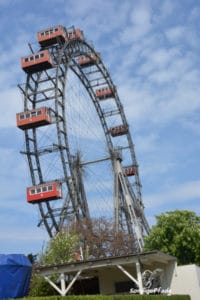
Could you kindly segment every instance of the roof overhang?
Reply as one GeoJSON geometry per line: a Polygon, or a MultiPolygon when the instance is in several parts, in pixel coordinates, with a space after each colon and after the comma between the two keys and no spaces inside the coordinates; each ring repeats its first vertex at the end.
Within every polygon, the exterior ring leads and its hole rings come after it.
{"type": "Polygon", "coordinates": [[[152,251],[134,254],[130,254],[126,256],[112,257],[107,258],[97,259],[78,261],[72,261],[64,263],[51,265],[42,265],[34,267],[35,272],[43,276],[47,276],[55,274],[63,274],[61,273],[74,274],[80,270],[85,273],[89,274],[93,271],[97,270],[101,268],[116,267],[114,266],[120,265],[125,267],[131,264],[135,264],[139,261],[141,264],[148,265],[152,265],[156,263],[168,264],[169,262],[176,261],[176,257],[172,256],[156,250],[152,251]]]}

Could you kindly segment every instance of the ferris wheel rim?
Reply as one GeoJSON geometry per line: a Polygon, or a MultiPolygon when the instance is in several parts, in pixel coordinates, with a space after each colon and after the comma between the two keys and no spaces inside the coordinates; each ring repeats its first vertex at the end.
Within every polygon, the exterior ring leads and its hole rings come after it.
{"type": "MultiPolygon", "coordinates": [[[[78,76],[82,83],[85,87],[93,103],[97,113],[106,138],[107,147],[109,151],[111,160],[113,154],[115,150],[112,141],[106,119],[104,115],[100,105],[95,95],[94,91],[94,87],[91,86],[89,81],[83,72],[81,67],[76,63],[75,59],[78,55],[83,54],[87,55],[89,49],[92,53],[96,53],[93,47],[86,42],[78,39],[66,43],[59,49],[60,53],[59,54],[61,58],[56,68],[57,73],[61,64],[65,69],[64,75],[65,79],[69,68],[78,76]],[[73,61],[74,65],[70,66],[70,61],[73,61]],[[79,76],[76,72],[79,68],[80,73],[79,76]],[[67,58],[66,62],[63,63],[63,58],[64,60],[67,58]],[[80,47],[78,52],[76,47],[80,47]],[[70,56],[69,54],[71,50],[72,54],[70,56]],[[85,48],[87,51],[83,52],[85,48]]],[[[136,163],[134,149],[130,132],[122,105],[116,90],[114,97],[113,97],[117,107],[122,120],[127,127],[127,132],[125,133],[128,143],[128,147],[132,157],[133,163],[136,163]]],[[[108,71],[102,61],[100,57],[99,60],[95,62],[96,66],[103,76],[108,85],[114,86],[113,82],[110,76],[108,71]]],[[[67,152],[69,168],[72,175],[72,169],[70,159],[70,149],[68,145],[67,136],[67,128],[65,123],[64,130],[65,132],[66,148],[65,151],[67,152]]],[[[38,166],[38,177],[42,183],[43,182],[42,173],[40,166],[40,160],[37,154],[39,152],[36,151],[35,159],[38,166]]],[[[31,174],[33,184],[37,184],[35,179],[31,161],[32,157],[28,153],[29,166],[31,174]]],[[[42,204],[39,204],[40,213],[43,220],[46,228],[48,227],[47,222],[45,225],[45,213],[42,204]]],[[[27,151],[30,151],[30,144],[29,146],[30,139],[26,130],[25,136],[27,151]]],[[[66,172],[65,180],[69,190],[70,185],[68,173],[66,172]]],[[[33,130],[34,144],[35,149],[37,149],[37,138],[34,133],[35,129],[33,130]]],[[[51,208],[49,203],[45,203],[48,212],[51,216],[52,214],[51,208]]],[[[59,76],[56,72],[55,94],[57,93],[57,89],[58,85],[57,81],[59,76]]],[[[31,75],[27,75],[26,89],[28,88],[31,75]]],[[[25,96],[24,109],[27,109],[28,105],[27,102],[28,100],[25,96]]],[[[32,102],[33,108],[37,107],[37,102],[32,102]]],[[[57,118],[56,124],[59,128],[60,123],[57,118]]],[[[65,87],[64,85],[63,97],[63,101],[65,102],[64,95],[65,91],[65,87]]],[[[65,120],[64,109],[62,118],[65,120]]],[[[62,154],[63,149],[64,148],[60,147],[60,151],[62,154]]],[[[56,224],[56,222],[52,216],[53,223],[56,224]]],[[[50,229],[47,229],[48,233],[52,233],[50,229]]],[[[39,71],[37,75],[39,80],[40,75],[39,71]]],[[[57,132],[58,136],[60,131],[58,127],[57,132]]],[[[66,164],[63,159],[62,164],[66,164]]],[[[57,97],[55,97],[55,101],[57,101],[57,97]]],[[[48,49],[51,51],[51,48],[48,49]]],[[[53,78],[51,81],[53,82],[53,78]]]]}

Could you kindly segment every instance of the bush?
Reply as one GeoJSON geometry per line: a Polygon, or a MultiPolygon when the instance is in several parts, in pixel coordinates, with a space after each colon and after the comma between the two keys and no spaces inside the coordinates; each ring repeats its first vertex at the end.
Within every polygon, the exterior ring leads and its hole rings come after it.
{"type": "Polygon", "coordinates": [[[190,296],[186,295],[173,295],[169,297],[170,296],[164,295],[123,295],[125,294],[121,295],[95,295],[85,295],[73,296],[69,295],[64,297],[60,296],[44,297],[39,297],[29,298],[25,298],[28,300],[190,300],[190,296]]]}
{"type": "Polygon", "coordinates": [[[173,295],[169,297],[168,295],[115,295],[113,298],[113,300],[190,300],[190,296],[186,295],[173,295]]]}
{"type": "MultiPolygon", "coordinates": [[[[57,295],[59,295],[58,294],[54,288],[42,277],[36,274],[32,274],[30,286],[29,296],[33,296],[31,297],[38,296],[36,297],[40,296],[57,295]]],[[[45,299],[49,299],[49,296],[48,298],[45,299]]],[[[34,298],[35,300],[37,299],[35,298],[34,298]]],[[[54,300],[53,297],[52,300],[54,300]]],[[[41,297],[40,299],[42,299],[41,297]]]]}

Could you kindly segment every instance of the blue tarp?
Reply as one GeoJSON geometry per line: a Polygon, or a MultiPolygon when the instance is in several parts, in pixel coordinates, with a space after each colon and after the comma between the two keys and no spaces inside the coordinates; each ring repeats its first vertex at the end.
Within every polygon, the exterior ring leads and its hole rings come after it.
{"type": "Polygon", "coordinates": [[[27,295],[28,291],[31,274],[32,266],[30,262],[26,256],[22,254],[11,254],[7,255],[3,254],[0,254],[0,300],[4,299],[13,298],[23,297],[27,295]]]}

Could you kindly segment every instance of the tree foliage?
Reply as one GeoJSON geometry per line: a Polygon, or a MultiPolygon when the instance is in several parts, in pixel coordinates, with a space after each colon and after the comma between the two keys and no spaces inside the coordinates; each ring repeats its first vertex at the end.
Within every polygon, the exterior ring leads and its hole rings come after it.
{"type": "MultiPolygon", "coordinates": [[[[60,231],[54,238],[50,239],[43,253],[41,253],[39,259],[38,264],[55,264],[60,263],[67,262],[74,259],[74,253],[78,250],[79,244],[79,236],[74,232],[70,232],[60,231]]],[[[44,278],[34,273],[33,272],[31,280],[29,296],[42,296],[57,295],[58,293],[46,282],[44,278]]]]}
{"type": "Polygon", "coordinates": [[[51,286],[44,278],[38,275],[33,273],[31,279],[29,294],[29,297],[34,297],[47,296],[58,295],[57,291],[52,287],[51,286]]]}
{"type": "Polygon", "coordinates": [[[85,259],[90,258],[99,258],[115,256],[126,255],[137,251],[136,250],[135,241],[133,236],[127,233],[121,231],[115,232],[114,225],[112,220],[104,218],[93,219],[93,220],[89,222],[85,220],[77,223],[73,225],[74,230],[79,234],[80,241],[83,251],[83,255],[85,259]]]}
{"type": "Polygon", "coordinates": [[[71,232],[61,231],[58,234],[49,241],[45,250],[42,254],[40,258],[40,263],[45,264],[53,264],[67,262],[74,259],[74,254],[79,248],[79,238],[78,234],[72,231],[71,232]]]}
{"type": "Polygon", "coordinates": [[[156,216],[157,222],[152,228],[151,232],[149,236],[145,238],[145,245],[144,250],[159,250],[177,257],[178,264],[185,264],[194,263],[200,265],[200,216],[196,215],[194,212],[185,210],[177,210],[159,214],[161,215],[156,216]]]}

